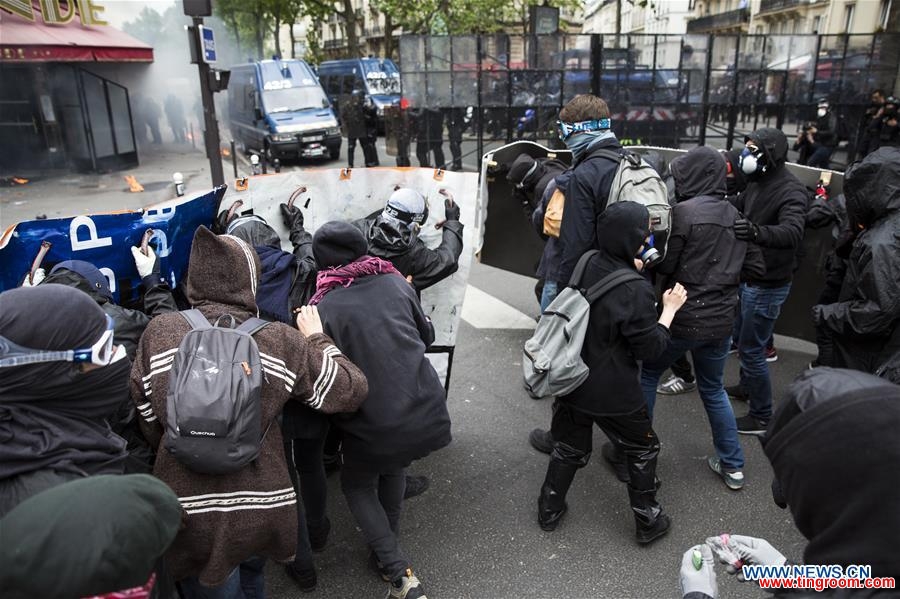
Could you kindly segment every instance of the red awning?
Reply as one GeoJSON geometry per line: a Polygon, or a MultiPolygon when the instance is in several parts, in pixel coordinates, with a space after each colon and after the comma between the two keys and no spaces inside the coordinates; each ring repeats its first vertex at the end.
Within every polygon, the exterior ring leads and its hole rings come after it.
{"type": "Polygon", "coordinates": [[[40,12],[36,7],[34,22],[0,10],[0,62],[8,63],[19,62],[153,62],[153,48],[110,26],[83,26],[77,16],[69,24],[61,25],[43,23],[40,12]]]}

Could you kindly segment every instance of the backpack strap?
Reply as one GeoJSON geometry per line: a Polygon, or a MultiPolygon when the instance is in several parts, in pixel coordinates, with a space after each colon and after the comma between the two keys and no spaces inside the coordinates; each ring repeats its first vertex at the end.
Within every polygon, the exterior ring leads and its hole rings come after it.
{"type": "Polygon", "coordinates": [[[599,253],[597,249],[586,251],[577,262],[569,281],[569,287],[579,287],[588,263],[593,256],[599,253]]]}
{"type": "Polygon", "coordinates": [[[251,317],[239,325],[236,330],[245,332],[252,336],[270,323],[262,319],[255,317],[251,317]]]}
{"type": "Polygon", "coordinates": [[[645,278],[636,272],[625,269],[619,269],[609,274],[584,292],[585,297],[590,305],[611,290],[619,285],[629,281],[643,280],[645,278]]]}
{"type": "Polygon", "coordinates": [[[191,310],[180,311],[181,316],[186,320],[193,330],[202,330],[212,328],[212,326],[206,317],[198,309],[189,309],[191,310]]]}
{"type": "Polygon", "coordinates": [[[598,148],[591,152],[585,159],[586,160],[595,156],[609,159],[618,163],[627,155],[627,151],[620,152],[615,150],[604,148],[598,148]]]}

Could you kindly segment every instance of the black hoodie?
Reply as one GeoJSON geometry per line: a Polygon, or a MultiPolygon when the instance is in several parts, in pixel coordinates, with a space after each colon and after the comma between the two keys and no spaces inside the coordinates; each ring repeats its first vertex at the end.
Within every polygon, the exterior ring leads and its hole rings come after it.
{"type": "MultiPolygon", "coordinates": [[[[668,330],[658,323],[653,287],[645,279],[623,283],[613,289],[591,306],[590,318],[581,356],[590,371],[584,383],[571,393],[560,399],[589,414],[602,416],[632,413],[644,407],[645,403],[638,381],[639,371],[638,360],[654,360],[662,354],[670,340],[668,330]]],[[[600,253],[589,261],[581,287],[589,287],[617,269],[634,269],[634,258],[649,233],[649,214],[646,208],[636,203],[627,201],[612,204],[598,217],[596,231],[600,253]]]]}
{"type": "Polygon", "coordinates": [[[900,348],[900,243],[900,148],[881,148],[850,167],[845,175],[844,186],[848,216],[852,225],[865,227],[854,242],[838,301],[832,304],[815,306],[813,312],[814,321],[837,334],[853,364],[847,365],[871,372],[900,348]]]}
{"type": "MultiPolygon", "coordinates": [[[[900,531],[900,439],[900,387],[864,373],[822,367],[806,372],[793,383],[770,424],[764,447],[783,495],[798,529],[809,541],[803,557],[806,564],[872,565],[872,575],[900,578],[900,545],[896,541],[900,531]]],[[[854,597],[867,595],[854,593],[854,597]]]]}
{"type": "Polygon", "coordinates": [[[751,277],[746,281],[753,286],[772,288],[789,284],[792,280],[805,227],[805,218],[810,197],[809,191],[785,166],[788,146],[786,137],[782,131],[772,128],[762,128],[748,135],[746,140],[755,142],[764,154],[767,169],[766,173],[756,173],[747,177],[748,183],[746,190],[735,199],[735,205],[742,214],[760,228],[756,242],[761,248],[765,259],[766,271],[764,275],[751,277]]]}
{"type": "Polygon", "coordinates": [[[731,335],[738,296],[737,290],[742,275],[760,277],[766,272],[761,250],[754,244],[736,240],[732,226],[739,212],[724,199],[726,191],[726,161],[718,151],[700,146],[673,160],[670,166],[677,196],[683,199],[672,210],[672,227],[664,262],[654,270],[669,276],[671,283],[680,282],[687,290],[688,300],[675,316],[671,329],[673,337],[703,340],[722,339],[731,335]]]}

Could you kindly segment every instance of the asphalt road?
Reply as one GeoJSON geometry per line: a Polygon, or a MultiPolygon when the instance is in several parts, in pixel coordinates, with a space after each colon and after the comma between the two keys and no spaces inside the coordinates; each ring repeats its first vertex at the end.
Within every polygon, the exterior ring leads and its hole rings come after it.
{"type": "MultiPolygon", "coordinates": [[[[770,493],[771,469],[756,438],[740,436],[746,457],[746,486],[739,492],[729,491],[705,463],[713,450],[708,424],[697,393],[658,398],[654,424],[663,444],[657,472],[662,482],[659,499],[674,521],[670,534],[648,547],[639,547],[633,540],[633,522],[624,488],[598,454],[577,476],[568,497],[569,512],[555,533],[542,532],[536,524],[536,501],[548,458],[530,448],[526,439],[531,428],[549,426],[551,400],[531,400],[521,384],[521,346],[529,335],[528,330],[478,329],[463,321],[459,334],[449,400],[454,439],[450,446],[412,465],[411,472],[430,476],[433,486],[423,495],[408,502],[403,513],[401,543],[431,598],[635,598],[680,597],[678,570],[682,551],[712,535],[727,532],[764,537],[794,560],[802,559],[803,539],[793,526],[790,513],[775,506],[770,493]]],[[[329,514],[334,525],[327,549],[316,557],[320,586],[310,597],[383,597],[388,586],[366,568],[367,550],[340,494],[338,476],[330,477],[329,514]]],[[[476,264],[473,268],[470,284],[534,318],[538,312],[530,279],[476,264]]],[[[779,361],[771,365],[777,398],[811,356],[784,348],[793,345],[780,340],[779,361]]],[[[741,583],[719,570],[720,599],[760,597],[766,594],[751,584],[741,583]]],[[[297,597],[297,590],[277,565],[270,563],[267,575],[269,597],[297,597]]],[[[737,374],[736,358],[728,363],[726,382],[733,382],[737,374]]],[[[743,416],[747,407],[735,403],[735,413],[743,416]]],[[[596,449],[604,439],[599,431],[595,435],[596,449]]]]}

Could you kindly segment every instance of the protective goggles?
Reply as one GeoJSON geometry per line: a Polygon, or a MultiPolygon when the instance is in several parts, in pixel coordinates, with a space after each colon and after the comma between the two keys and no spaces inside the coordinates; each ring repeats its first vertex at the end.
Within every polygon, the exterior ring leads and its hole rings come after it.
{"type": "Polygon", "coordinates": [[[582,132],[589,132],[607,130],[611,128],[611,122],[609,118],[605,118],[573,123],[568,123],[561,121],[557,121],[559,132],[559,137],[564,141],[574,134],[582,132]]]}
{"type": "Polygon", "coordinates": [[[71,350],[64,350],[58,351],[33,349],[17,345],[4,337],[0,336],[0,367],[9,367],[41,363],[62,361],[78,363],[87,363],[99,366],[105,366],[118,361],[125,357],[125,350],[123,345],[115,346],[113,342],[114,336],[114,321],[110,316],[106,315],[107,328],[98,340],[90,347],[71,350]]]}

